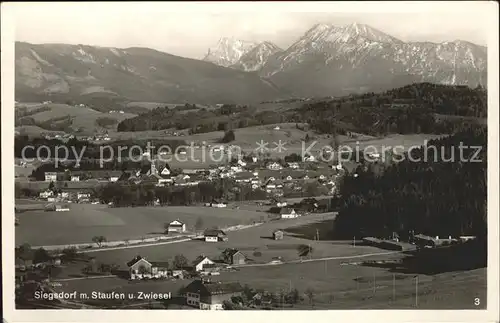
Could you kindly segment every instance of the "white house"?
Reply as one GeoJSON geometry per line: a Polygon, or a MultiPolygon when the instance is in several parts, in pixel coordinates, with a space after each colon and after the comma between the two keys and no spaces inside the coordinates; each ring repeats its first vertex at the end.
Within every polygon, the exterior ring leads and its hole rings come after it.
{"type": "Polygon", "coordinates": [[[276,204],[277,207],[283,207],[287,206],[287,202],[285,201],[277,201],[276,204]]]}
{"type": "Polygon", "coordinates": [[[119,178],[119,176],[111,176],[110,178],[110,182],[117,182],[119,178]]]}
{"type": "Polygon", "coordinates": [[[296,169],[300,168],[299,167],[299,164],[296,162],[290,162],[292,163],[288,163],[289,168],[296,169]]]}
{"type": "Polygon", "coordinates": [[[268,183],[266,186],[267,191],[268,190],[271,190],[276,188],[276,185],[273,183],[268,183]]]}
{"type": "Polygon", "coordinates": [[[65,205],[55,205],[55,211],[58,212],[65,212],[70,211],[70,210],[69,206],[65,205]]]}
{"type": "Polygon", "coordinates": [[[158,179],[158,184],[164,185],[169,183],[173,183],[173,179],[171,178],[162,178],[158,179]]]}
{"type": "Polygon", "coordinates": [[[231,166],[230,170],[233,172],[238,173],[236,172],[241,172],[243,171],[241,166],[231,166]]]}
{"type": "Polygon", "coordinates": [[[45,181],[48,182],[53,182],[57,181],[57,173],[55,172],[45,172],[45,181]]]}
{"type": "Polygon", "coordinates": [[[244,167],[248,164],[247,163],[240,159],[238,161],[238,165],[242,166],[240,167],[244,167]]]}
{"type": "Polygon", "coordinates": [[[274,129],[275,130],[280,130],[280,127],[279,126],[275,126],[274,129]]]}
{"type": "Polygon", "coordinates": [[[129,270],[130,279],[134,280],[136,279],[153,278],[162,278],[168,276],[168,263],[162,262],[150,262],[143,258],[138,256],[133,259],[127,263],[129,270]]]}
{"type": "Polygon", "coordinates": [[[196,272],[202,271],[205,265],[213,265],[214,263],[214,261],[210,260],[208,257],[204,256],[200,256],[195,260],[194,267],[196,272]]]}
{"type": "Polygon", "coordinates": [[[90,197],[90,193],[79,193],[81,192],[77,193],[77,199],[80,200],[85,199],[89,199],[90,197]]]}
{"type": "Polygon", "coordinates": [[[169,233],[181,233],[186,231],[186,224],[182,222],[179,220],[175,220],[171,222],[170,222],[168,226],[167,231],[169,233]]]}
{"type": "Polygon", "coordinates": [[[211,207],[220,208],[226,208],[227,206],[227,204],[223,202],[212,202],[211,205],[211,207]]]}
{"type": "Polygon", "coordinates": [[[252,158],[252,162],[255,163],[258,161],[258,158],[254,156],[252,158]]]}
{"type": "Polygon", "coordinates": [[[280,163],[274,162],[267,165],[268,170],[269,169],[272,170],[280,170],[284,168],[279,164],[280,163]]]}
{"type": "Polygon", "coordinates": [[[294,209],[290,208],[282,208],[280,214],[281,218],[285,219],[296,218],[299,216],[294,209]]]}
{"type": "Polygon", "coordinates": [[[171,173],[169,169],[167,168],[169,167],[164,167],[160,173],[162,175],[170,175],[171,173]]]}
{"type": "Polygon", "coordinates": [[[221,230],[217,229],[209,229],[211,230],[206,230],[204,233],[204,240],[207,242],[212,242],[227,241],[227,238],[225,232],[221,230]]]}
{"type": "Polygon", "coordinates": [[[76,175],[72,175],[71,177],[71,181],[73,182],[77,182],[80,181],[80,176],[76,175]]]}
{"type": "Polygon", "coordinates": [[[61,198],[69,198],[69,192],[62,192],[59,194],[61,198]]]}
{"type": "Polygon", "coordinates": [[[45,190],[47,191],[40,192],[39,195],[40,198],[46,199],[53,196],[53,191],[49,190],[45,190]]]}
{"type": "Polygon", "coordinates": [[[202,310],[223,310],[223,301],[230,301],[233,296],[241,296],[243,289],[239,282],[214,282],[199,280],[195,280],[185,288],[186,303],[189,305],[202,310]]]}

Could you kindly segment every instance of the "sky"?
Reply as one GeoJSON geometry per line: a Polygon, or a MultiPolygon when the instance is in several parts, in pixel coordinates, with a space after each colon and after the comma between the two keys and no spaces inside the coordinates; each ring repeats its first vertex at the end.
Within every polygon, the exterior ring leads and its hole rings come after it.
{"type": "Polygon", "coordinates": [[[234,2],[189,2],[185,3],[159,2],[130,2],[112,3],[108,2],[22,3],[8,3],[8,13],[15,17],[15,40],[33,43],[57,43],[80,44],[108,47],[148,47],[176,55],[193,58],[202,58],[210,47],[214,47],[221,37],[233,37],[237,39],[252,41],[271,41],[283,48],[288,47],[316,23],[329,23],[341,25],[355,22],[369,25],[404,41],[425,41],[440,42],[460,39],[487,46],[489,29],[499,27],[494,22],[492,13],[499,14],[495,2],[365,2],[296,2],[292,3],[276,2],[259,3],[255,2],[238,3],[234,2]]]}

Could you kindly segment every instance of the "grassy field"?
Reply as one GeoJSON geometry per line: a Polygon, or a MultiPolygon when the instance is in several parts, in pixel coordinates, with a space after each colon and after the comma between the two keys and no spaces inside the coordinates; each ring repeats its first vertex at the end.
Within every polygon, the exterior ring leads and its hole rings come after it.
{"type": "MultiPolygon", "coordinates": [[[[287,229],[334,218],[334,214],[319,214],[294,219],[274,221],[239,231],[228,232],[228,242],[208,243],[201,241],[192,241],[153,246],[88,253],[98,260],[107,263],[115,263],[126,271],[125,263],[138,254],[152,261],[167,261],[171,263],[176,254],[183,254],[190,262],[201,254],[217,260],[224,248],[237,248],[257,263],[265,264],[275,257],[280,257],[285,262],[299,259],[296,248],[301,244],[308,244],[313,248],[313,252],[309,258],[342,257],[338,259],[289,264],[246,267],[241,267],[232,272],[222,272],[220,276],[213,276],[212,280],[238,281],[255,289],[262,289],[276,293],[296,287],[305,299],[292,309],[353,309],[357,308],[406,309],[484,308],[486,301],[486,269],[463,272],[446,273],[432,276],[409,272],[393,271],[387,268],[360,265],[363,260],[400,260],[404,254],[380,254],[388,251],[366,246],[352,246],[348,242],[326,241],[310,241],[287,233],[281,242],[270,239],[272,231],[278,228],[287,229]],[[314,295],[312,304],[304,293],[307,289],[311,289],[314,295]],[[482,299],[481,306],[474,306],[474,300],[477,296],[482,299]],[[357,255],[369,255],[362,258],[356,258],[357,255]],[[254,251],[259,251],[262,255],[256,256],[254,251]],[[414,277],[418,275],[418,287],[414,277]],[[414,296],[418,291],[418,299],[414,296]]],[[[191,280],[171,281],[129,282],[121,278],[69,279],[67,275],[63,275],[60,288],[69,292],[75,291],[89,293],[96,291],[114,291],[127,293],[148,292],[171,292],[174,296],[181,287],[187,285],[191,280]]],[[[70,273],[78,273],[80,268],[73,266],[70,273]]]]}
{"type": "MultiPolygon", "coordinates": [[[[292,288],[297,288],[304,299],[292,309],[416,309],[484,309],[486,305],[486,269],[479,269],[471,271],[439,274],[434,276],[396,273],[380,268],[352,265],[343,265],[341,259],[317,262],[259,267],[240,268],[237,272],[225,272],[218,276],[214,276],[212,280],[237,281],[256,289],[261,289],[278,294],[283,291],[287,292],[292,288]],[[313,303],[304,293],[309,289],[313,291],[313,303]],[[473,300],[477,297],[481,299],[481,306],[475,306],[473,300]],[[418,285],[415,277],[418,276],[418,285]]],[[[189,284],[190,280],[172,281],[130,282],[119,278],[101,278],[66,281],[62,282],[62,289],[69,292],[75,291],[89,293],[96,291],[114,291],[127,293],[148,292],[171,292],[174,296],[180,288],[189,284]]],[[[364,258],[366,260],[398,259],[399,255],[391,256],[376,256],[364,258]]]]}
{"type": "MultiPolygon", "coordinates": [[[[342,244],[331,241],[316,241],[306,240],[294,235],[286,235],[283,240],[276,241],[272,239],[272,232],[276,229],[285,229],[289,227],[302,225],[308,223],[333,218],[333,214],[314,215],[293,219],[271,221],[261,225],[237,231],[227,231],[228,242],[210,243],[198,240],[194,240],[172,244],[126,249],[95,252],[91,255],[102,261],[112,262],[122,266],[129,260],[139,253],[142,256],[153,261],[170,261],[180,252],[192,261],[201,254],[217,259],[225,248],[235,248],[240,250],[255,263],[267,263],[280,256],[283,261],[292,261],[299,260],[297,248],[300,244],[310,244],[313,249],[312,258],[318,258],[336,256],[341,256],[377,252],[375,248],[363,246],[352,247],[346,243],[342,244]]],[[[262,215],[264,213],[254,212],[262,215]]]]}
{"type": "Polygon", "coordinates": [[[225,209],[219,209],[204,207],[148,207],[126,208],[112,208],[102,205],[78,204],[70,204],[70,212],[50,212],[38,211],[26,212],[19,214],[21,225],[16,228],[16,245],[26,242],[32,245],[53,245],[91,242],[92,236],[103,235],[109,241],[150,237],[163,233],[163,223],[179,219],[185,223],[189,229],[193,228],[197,220],[201,217],[206,228],[232,226],[240,224],[248,224],[258,220],[264,213],[252,211],[225,209]]]}
{"type": "MultiPolygon", "coordinates": [[[[418,290],[416,290],[413,276],[389,273],[385,271],[366,267],[340,266],[338,262],[328,261],[326,266],[322,264],[302,264],[261,268],[248,268],[234,273],[225,273],[213,280],[223,279],[229,281],[238,281],[256,289],[260,288],[278,294],[283,290],[287,292],[292,288],[297,288],[303,300],[292,308],[296,310],[348,309],[486,309],[486,268],[465,272],[440,274],[435,276],[419,275],[418,290]],[[303,293],[308,289],[313,289],[314,305],[310,303],[308,297],[303,293]],[[481,306],[475,306],[473,300],[477,297],[481,299],[481,306]],[[418,297],[414,296],[418,291],[418,297]]],[[[190,280],[138,282],[130,283],[118,278],[103,278],[88,280],[78,280],[62,282],[61,290],[83,292],[89,295],[95,291],[112,291],[137,294],[139,292],[155,292],[160,293],[171,292],[174,296],[180,288],[189,284],[190,280]]]]}

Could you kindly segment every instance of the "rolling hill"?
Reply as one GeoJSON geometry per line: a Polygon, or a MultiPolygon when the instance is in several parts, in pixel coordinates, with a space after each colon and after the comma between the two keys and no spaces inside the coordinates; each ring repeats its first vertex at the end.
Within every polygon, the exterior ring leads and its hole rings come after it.
{"type": "Polygon", "coordinates": [[[15,45],[16,85],[16,100],[22,102],[37,102],[48,100],[55,102],[84,103],[100,110],[115,106],[131,101],[191,103],[254,102],[280,97],[278,90],[262,80],[258,75],[218,66],[208,62],[180,57],[145,48],[134,48],[120,49],[80,45],[48,44],[36,45],[17,41],[15,45]]]}

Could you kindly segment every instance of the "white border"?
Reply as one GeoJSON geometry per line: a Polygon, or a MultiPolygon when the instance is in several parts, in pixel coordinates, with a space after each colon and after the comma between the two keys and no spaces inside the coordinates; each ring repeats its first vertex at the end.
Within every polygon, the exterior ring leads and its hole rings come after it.
{"type": "MultiPolygon", "coordinates": [[[[368,310],[358,311],[350,310],[314,311],[245,311],[245,315],[238,315],[238,322],[272,321],[279,320],[327,322],[337,319],[344,321],[358,320],[363,321],[397,322],[401,321],[436,322],[493,322],[499,320],[499,274],[498,270],[499,214],[498,194],[499,190],[499,150],[498,59],[499,55],[498,44],[498,2],[470,1],[412,2],[408,1],[382,2],[366,2],[247,2],[212,2],[170,3],[171,11],[248,12],[271,10],[286,12],[337,12],[341,13],[358,12],[380,13],[401,12],[440,12],[444,14],[455,11],[482,10],[491,27],[488,39],[488,216],[488,310],[368,310]]],[[[14,279],[4,277],[14,277],[14,243],[13,230],[7,230],[14,227],[13,211],[14,207],[13,154],[12,156],[14,127],[13,121],[14,89],[14,30],[13,7],[19,5],[31,5],[27,3],[2,3],[1,17],[2,31],[1,59],[2,87],[1,91],[2,141],[2,253],[3,299],[4,319],[8,322],[124,322],[139,321],[162,322],[188,322],[213,319],[219,322],[235,322],[234,312],[224,311],[129,310],[125,312],[113,310],[14,310],[14,279]]],[[[145,3],[127,3],[113,4],[109,3],[85,3],[86,6],[94,5],[145,8],[145,3]]],[[[75,3],[63,3],[67,5],[79,5],[75,3]]],[[[89,16],[89,24],[93,20],[89,16]]]]}

